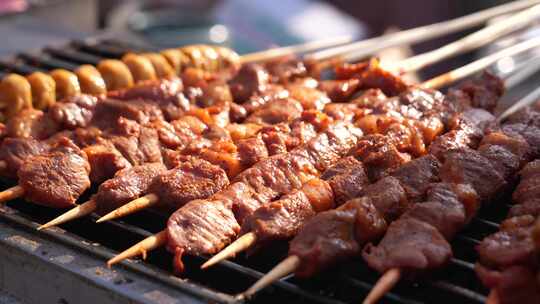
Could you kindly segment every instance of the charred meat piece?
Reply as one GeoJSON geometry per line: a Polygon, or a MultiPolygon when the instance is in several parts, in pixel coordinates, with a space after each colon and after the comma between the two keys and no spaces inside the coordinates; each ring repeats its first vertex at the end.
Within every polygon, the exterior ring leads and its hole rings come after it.
{"type": "Polygon", "coordinates": [[[148,163],[146,164],[120,170],[115,174],[113,178],[106,181],[100,185],[97,192],[93,197],[98,206],[97,212],[101,214],[105,214],[135,199],[144,194],[148,193],[148,189],[156,176],[165,172],[167,167],[160,163],[148,163]]]}
{"type": "Polygon", "coordinates": [[[206,161],[194,158],[190,159],[177,165],[176,167],[161,174],[155,177],[148,189],[148,193],[154,193],[159,195],[160,203],[166,206],[171,210],[175,210],[181,207],[191,200],[207,198],[224,188],[229,182],[226,174],[221,168],[206,161]]]}
{"type": "Polygon", "coordinates": [[[319,82],[318,88],[327,94],[331,101],[337,103],[350,101],[351,97],[358,89],[360,84],[360,79],[354,79],[338,80],[323,80],[319,82]]]}
{"type": "Polygon", "coordinates": [[[390,224],[384,238],[376,247],[370,244],[365,247],[362,255],[368,265],[381,273],[394,268],[405,269],[408,271],[420,270],[424,271],[443,266],[449,261],[452,256],[452,251],[450,246],[445,239],[436,228],[429,224],[412,218],[396,220],[390,224]]]}
{"type": "Polygon", "coordinates": [[[439,162],[434,156],[429,155],[421,157],[404,164],[392,173],[393,177],[397,178],[405,190],[410,201],[419,201],[423,199],[423,196],[426,192],[430,184],[438,181],[438,175],[441,164],[439,162]]]}
{"type": "Polygon", "coordinates": [[[28,200],[38,204],[55,208],[63,208],[72,207],[81,194],[90,187],[90,181],[89,177],[90,169],[90,165],[85,154],[68,139],[63,139],[58,141],[48,153],[33,156],[25,160],[18,172],[19,184],[24,190],[25,196],[28,200]]]}

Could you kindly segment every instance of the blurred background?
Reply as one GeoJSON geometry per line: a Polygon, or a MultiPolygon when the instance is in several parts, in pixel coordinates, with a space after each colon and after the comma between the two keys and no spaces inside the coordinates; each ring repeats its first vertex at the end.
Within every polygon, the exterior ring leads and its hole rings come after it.
{"type": "MultiPolygon", "coordinates": [[[[327,1],[299,0],[277,1],[269,0],[69,0],[0,0],[0,56],[17,52],[61,43],[69,39],[77,39],[97,35],[110,35],[138,43],[148,44],[157,49],[194,43],[209,43],[226,45],[241,53],[264,49],[273,46],[290,44],[347,34],[359,39],[380,35],[388,30],[405,29],[457,17],[508,1],[486,0],[462,0],[444,1],[422,0],[380,0],[376,1],[346,0],[327,1]]],[[[426,76],[433,75],[466,61],[477,54],[468,54],[435,66],[425,71],[426,76]]],[[[413,46],[411,51],[415,53],[430,50],[459,37],[462,33],[413,46]]]]}

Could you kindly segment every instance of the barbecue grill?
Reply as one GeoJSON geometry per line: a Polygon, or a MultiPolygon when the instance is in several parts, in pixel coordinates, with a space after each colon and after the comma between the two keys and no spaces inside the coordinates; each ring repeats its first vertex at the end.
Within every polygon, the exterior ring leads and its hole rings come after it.
{"type": "MultiPolygon", "coordinates": [[[[181,278],[171,275],[171,255],[163,249],[158,250],[145,261],[126,261],[109,270],[105,265],[105,261],[132,244],[163,229],[166,217],[150,211],[145,211],[120,220],[98,225],[93,224],[96,217],[83,218],[62,226],[38,232],[34,229],[62,212],[16,200],[0,207],[0,288],[24,301],[38,303],[235,303],[235,294],[243,291],[286,256],[286,245],[276,246],[248,260],[241,257],[231,261],[226,261],[209,270],[203,271],[198,268],[206,258],[186,257],[187,272],[181,278]]],[[[474,272],[474,264],[477,258],[474,247],[485,236],[498,230],[498,223],[506,214],[505,204],[492,204],[488,210],[482,212],[467,229],[458,236],[452,244],[455,254],[450,266],[423,283],[401,283],[383,298],[383,303],[431,303],[437,301],[452,303],[485,303],[487,291],[479,282],[474,272]]],[[[356,261],[336,267],[309,280],[299,280],[289,276],[260,293],[250,302],[257,303],[358,303],[374,285],[380,275],[370,270],[359,257],[356,261]]],[[[12,57],[0,60],[0,76],[12,72],[24,74],[61,68],[72,70],[82,63],[96,64],[103,58],[118,58],[129,51],[141,52],[152,48],[107,38],[94,38],[88,40],[71,42],[65,45],[17,54],[12,57]]],[[[504,201],[511,201],[506,197],[500,197],[504,201]]],[[[11,185],[4,184],[2,190],[11,185]]]]}

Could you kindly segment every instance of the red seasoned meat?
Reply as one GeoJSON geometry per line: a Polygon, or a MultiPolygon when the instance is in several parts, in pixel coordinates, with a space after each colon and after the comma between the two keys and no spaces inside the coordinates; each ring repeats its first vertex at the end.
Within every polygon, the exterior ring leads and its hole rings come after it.
{"type": "Polygon", "coordinates": [[[328,179],[328,182],[333,191],[335,199],[336,204],[340,205],[344,203],[349,200],[359,196],[359,194],[365,189],[363,189],[369,182],[364,165],[360,162],[357,161],[357,163],[352,165],[346,170],[342,173],[334,176],[328,179]]]}
{"type": "Polygon", "coordinates": [[[66,137],[56,143],[48,153],[37,155],[27,158],[21,166],[18,172],[19,184],[24,190],[25,198],[37,204],[55,208],[63,208],[72,207],[81,194],[90,187],[90,183],[89,174],[91,169],[85,154],[66,137]]]}
{"type": "Polygon", "coordinates": [[[409,271],[427,271],[442,267],[447,264],[452,256],[452,250],[450,246],[444,238],[436,228],[429,224],[415,219],[410,218],[395,221],[390,224],[382,241],[376,246],[369,244],[365,246],[362,255],[364,259],[370,267],[382,273],[394,268],[397,268],[409,271]]]}
{"type": "Polygon", "coordinates": [[[110,143],[104,143],[102,144],[97,144],[89,146],[83,149],[88,159],[91,168],[90,175],[90,180],[95,184],[99,184],[108,179],[113,177],[116,172],[122,169],[131,167],[131,165],[110,143]]]}
{"type": "Polygon", "coordinates": [[[148,193],[156,193],[159,197],[160,203],[168,207],[172,210],[176,210],[184,205],[191,200],[208,198],[215,193],[223,189],[229,182],[226,173],[221,168],[206,161],[194,158],[190,159],[179,164],[174,168],[160,174],[154,178],[148,189],[148,193]]]}
{"type": "Polygon", "coordinates": [[[291,98],[295,100],[299,101],[303,109],[322,110],[325,106],[331,102],[330,98],[328,97],[326,93],[315,88],[308,87],[303,84],[294,83],[285,87],[289,92],[291,98]]]}
{"type": "Polygon", "coordinates": [[[398,112],[404,117],[418,120],[426,114],[436,108],[440,107],[444,100],[444,96],[441,92],[429,89],[411,88],[401,93],[398,97],[400,106],[398,112]]]}
{"type": "Polygon", "coordinates": [[[392,221],[399,217],[408,208],[409,204],[405,190],[401,185],[398,179],[394,177],[388,176],[372,184],[365,186],[363,191],[363,195],[369,198],[374,206],[387,222],[392,221]]]}
{"type": "Polygon", "coordinates": [[[499,145],[494,145],[488,144],[486,145],[481,145],[478,150],[482,156],[488,159],[491,163],[496,172],[506,180],[508,180],[512,178],[515,172],[519,170],[521,164],[521,160],[519,156],[514,154],[510,151],[499,145]]]}
{"type": "Polygon", "coordinates": [[[298,78],[302,78],[308,76],[308,70],[303,61],[293,57],[282,57],[270,61],[265,64],[265,67],[268,71],[273,82],[283,83],[285,84],[294,80],[298,78]]]}
{"type": "Polygon", "coordinates": [[[494,270],[490,270],[478,264],[477,263],[475,271],[485,286],[489,287],[497,292],[498,299],[498,303],[503,304],[537,304],[540,297],[540,286],[537,280],[536,274],[531,268],[520,266],[513,266],[502,271],[494,270]]]}
{"type": "Polygon", "coordinates": [[[509,151],[513,154],[517,156],[521,166],[529,159],[530,151],[530,147],[526,140],[522,137],[518,135],[514,136],[509,136],[501,132],[490,132],[489,134],[485,135],[480,144],[480,146],[487,145],[495,145],[500,146],[509,151]]]}
{"type": "Polygon", "coordinates": [[[263,124],[277,124],[283,122],[288,122],[300,117],[302,113],[303,109],[301,103],[293,99],[288,98],[286,99],[276,100],[272,102],[266,104],[262,106],[257,110],[247,117],[246,122],[250,123],[263,124]]]}
{"type": "Polygon", "coordinates": [[[263,67],[257,64],[244,64],[235,77],[229,81],[229,86],[235,102],[242,103],[246,101],[251,97],[264,91],[270,79],[268,74],[263,67]]]}
{"type": "Polygon", "coordinates": [[[532,226],[528,227],[522,227],[506,230],[502,230],[483,239],[481,243],[477,245],[476,250],[478,253],[480,262],[484,265],[498,269],[502,269],[509,266],[521,264],[522,265],[535,265],[534,244],[532,238],[532,226]]]}
{"type": "Polygon", "coordinates": [[[129,125],[134,128],[126,132],[121,132],[129,134],[111,135],[105,136],[124,157],[134,166],[152,162],[162,162],[161,147],[157,131],[151,128],[140,126],[132,121],[120,119],[119,122],[120,126],[125,126],[129,125]]]}
{"type": "Polygon", "coordinates": [[[411,159],[410,155],[399,152],[395,146],[389,143],[385,136],[378,134],[364,136],[358,143],[354,150],[353,154],[366,166],[369,179],[373,181],[379,180],[383,177],[388,175],[405,163],[411,159]]]}
{"type": "Polygon", "coordinates": [[[491,200],[505,185],[505,181],[502,175],[497,172],[489,160],[481,155],[478,151],[470,149],[459,149],[449,152],[443,165],[440,170],[440,177],[443,182],[462,184],[470,184],[478,194],[481,200],[487,202],[491,200]]]}
{"type": "Polygon", "coordinates": [[[454,149],[465,148],[471,146],[472,142],[467,132],[463,130],[453,130],[449,132],[436,138],[431,144],[428,150],[429,154],[436,156],[439,160],[444,161],[446,156],[447,152],[454,149]]]}
{"type": "Polygon", "coordinates": [[[97,192],[93,197],[98,206],[97,212],[101,214],[105,214],[143,195],[148,193],[148,188],[156,176],[166,171],[166,167],[160,163],[148,163],[146,164],[120,170],[115,174],[113,178],[106,181],[100,185],[97,192]]]}
{"type": "Polygon", "coordinates": [[[508,214],[508,217],[515,217],[525,215],[530,215],[536,217],[540,216],[540,198],[537,198],[533,199],[529,199],[527,200],[523,203],[517,204],[512,206],[508,214]]]}
{"type": "Polygon", "coordinates": [[[50,106],[48,110],[48,115],[61,126],[62,129],[72,129],[80,127],[83,128],[89,126],[92,120],[97,103],[102,101],[97,97],[85,94],[65,98],[62,102],[58,102],[50,106]]]}
{"type": "MultiPolygon", "coordinates": [[[[251,97],[242,104],[247,114],[250,114],[254,112],[262,106],[273,100],[277,100],[289,98],[290,96],[289,91],[285,90],[283,86],[272,84],[267,84],[262,91],[251,97]]],[[[232,86],[231,89],[232,92],[232,86]]]]}
{"type": "Polygon", "coordinates": [[[265,143],[260,136],[256,136],[258,137],[254,137],[241,140],[237,143],[238,154],[242,164],[246,168],[250,167],[254,164],[260,161],[269,157],[269,154],[267,149],[265,143]]]}
{"type": "Polygon", "coordinates": [[[91,124],[103,130],[117,127],[116,123],[121,118],[132,120],[140,124],[147,124],[151,121],[159,119],[164,120],[163,114],[156,104],[146,102],[141,100],[123,101],[108,98],[101,100],[96,104],[91,124]]]}
{"type": "Polygon", "coordinates": [[[323,80],[319,82],[318,88],[327,94],[331,101],[335,103],[347,102],[350,101],[351,97],[357,90],[359,88],[360,82],[358,79],[347,79],[343,80],[323,80]]]}
{"type": "Polygon", "coordinates": [[[230,208],[218,201],[195,200],[188,203],[172,215],[167,222],[168,243],[166,248],[175,255],[175,268],[179,273],[183,272],[184,268],[181,257],[185,254],[197,254],[201,253],[214,254],[230,242],[237,234],[241,230],[230,208]]]}
{"type": "Polygon", "coordinates": [[[377,239],[383,234],[386,227],[385,223],[368,198],[351,200],[339,208],[319,213],[306,222],[295,238],[290,243],[289,255],[299,256],[301,263],[294,274],[302,277],[308,277],[342,260],[359,254],[361,247],[365,240],[377,239]]]}
{"type": "Polygon", "coordinates": [[[350,103],[328,103],[324,108],[324,113],[335,120],[343,121],[347,121],[351,122],[356,120],[357,116],[363,112],[358,109],[357,105],[350,103]]]}
{"type": "Polygon", "coordinates": [[[172,120],[177,119],[187,111],[189,110],[190,106],[189,101],[182,92],[183,88],[182,80],[179,78],[175,78],[171,79],[162,79],[158,81],[146,81],[138,84],[133,87],[123,90],[115,91],[108,94],[108,97],[129,102],[135,100],[139,100],[154,104],[160,108],[167,120],[172,120]]]}
{"type": "Polygon", "coordinates": [[[515,190],[513,194],[513,201],[519,204],[523,204],[531,200],[535,200],[540,198],[540,160],[537,160],[526,165],[520,173],[521,179],[520,183],[515,190]]]}
{"type": "Polygon", "coordinates": [[[469,95],[471,100],[471,105],[476,108],[481,108],[489,111],[493,111],[497,105],[499,99],[505,91],[505,88],[502,79],[488,72],[484,72],[482,77],[467,81],[461,84],[458,88],[469,95]]]}
{"type": "Polygon", "coordinates": [[[44,139],[49,137],[55,133],[58,132],[61,126],[47,114],[41,111],[33,109],[25,109],[15,115],[15,116],[9,118],[5,130],[6,135],[10,137],[24,138],[31,137],[37,139],[44,139]]]}
{"type": "Polygon", "coordinates": [[[352,156],[349,156],[342,158],[332,166],[326,170],[321,174],[320,178],[324,180],[328,180],[336,176],[341,174],[345,174],[347,172],[353,167],[362,164],[357,159],[352,156]]]}
{"type": "Polygon", "coordinates": [[[431,184],[427,192],[427,201],[434,201],[443,203],[444,205],[453,206],[458,203],[464,206],[463,207],[465,212],[465,222],[468,223],[476,213],[479,208],[481,203],[475,190],[470,185],[466,184],[438,183],[431,184]]]}
{"type": "Polygon", "coordinates": [[[380,104],[384,104],[388,98],[381,90],[376,88],[366,90],[359,96],[350,101],[350,103],[354,104],[362,108],[373,108],[380,104]]]}
{"type": "Polygon", "coordinates": [[[0,159],[6,163],[6,169],[1,172],[2,175],[10,178],[14,178],[17,176],[17,172],[24,161],[32,156],[38,155],[46,152],[50,148],[45,142],[30,138],[5,138],[0,145],[0,159]]]}
{"type": "Polygon", "coordinates": [[[427,155],[413,160],[403,165],[393,172],[392,176],[399,180],[399,181],[405,190],[410,201],[421,201],[423,198],[430,183],[438,182],[438,177],[439,169],[441,165],[437,159],[432,155],[427,155]]]}

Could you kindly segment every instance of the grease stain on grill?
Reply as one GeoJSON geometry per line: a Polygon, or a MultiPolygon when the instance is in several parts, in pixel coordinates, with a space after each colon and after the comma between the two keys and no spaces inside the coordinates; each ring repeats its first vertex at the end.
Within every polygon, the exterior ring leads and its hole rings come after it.
{"type": "Polygon", "coordinates": [[[82,271],[91,276],[99,278],[105,281],[112,281],[116,279],[117,278],[117,274],[112,271],[100,266],[99,266],[88,268],[82,271]]]}
{"type": "Polygon", "coordinates": [[[18,247],[22,247],[32,252],[36,251],[36,250],[42,245],[37,242],[30,240],[19,235],[12,235],[14,236],[7,237],[6,240],[18,246],[18,247]]]}
{"type": "Polygon", "coordinates": [[[75,259],[75,257],[71,255],[60,255],[62,256],[57,256],[50,259],[50,260],[60,264],[68,264],[72,263],[75,259]]]}
{"type": "Polygon", "coordinates": [[[153,301],[157,304],[174,304],[179,303],[177,300],[170,296],[165,293],[158,290],[154,290],[154,291],[147,292],[143,294],[143,297],[149,300],[153,301]]]}

